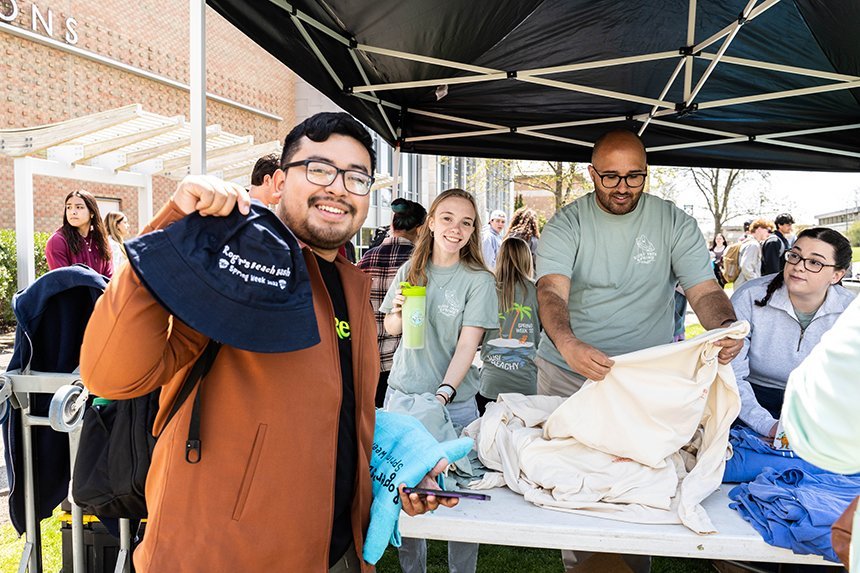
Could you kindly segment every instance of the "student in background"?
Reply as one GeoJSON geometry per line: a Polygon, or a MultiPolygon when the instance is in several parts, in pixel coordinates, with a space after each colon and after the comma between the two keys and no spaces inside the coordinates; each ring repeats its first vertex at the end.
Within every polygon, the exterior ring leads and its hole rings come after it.
{"type": "Polygon", "coordinates": [[[119,211],[112,211],[106,215],[104,220],[111,252],[111,260],[115,269],[119,264],[127,261],[127,257],[123,243],[129,236],[129,231],[130,227],[127,216],[123,213],[119,211]]]}
{"type": "Polygon", "coordinates": [[[259,201],[266,205],[275,205],[279,203],[282,191],[276,188],[274,184],[273,174],[280,167],[279,158],[276,154],[269,154],[258,159],[254,166],[251,177],[251,185],[249,191],[250,197],[259,201]]]}
{"type": "Polygon", "coordinates": [[[740,353],[732,363],[742,401],[740,420],[760,434],[774,437],[789,375],[804,359],[854,298],[853,294],[839,284],[851,264],[852,253],[849,241],[836,231],[821,226],[803,231],[793,246],[784,255],[787,264],[781,273],[752,280],[736,291],[731,299],[739,320],[748,320],[752,326],[740,353]]]}
{"type": "Polygon", "coordinates": [[[426,210],[418,203],[401,198],[393,200],[391,206],[393,213],[390,236],[385,238],[379,246],[369,249],[357,264],[358,268],[371,276],[371,287],[370,300],[376,317],[380,362],[380,373],[376,396],[376,407],[382,407],[388,384],[388,380],[394,354],[400,341],[400,336],[392,336],[385,333],[384,322],[385,314],[379,310],[381,305],[398,269],[408,260],[413,251],[418,234],[418,229],[426,220],[426,210]]]}
{"type": "Polygon", "coordinates": [[[498,301],[498,328],[487,330],[483,340],[481,356],[483,362],[480,381],[480,392],[476,395],[479,411],[483,414],[487,404],[495,400],[500,393],[514,392],[529,395],[537,394],[537,368],[534,362],[540,330],[532,257],[528,244],[521,239],[511,237],[503,240],[498,254],[495,272],[498,301]]]}
{"type": "Polygon", "coordinates": [[[113,272],[110,249],[105,228],[94,196],[85,190],[77,190],[66,195],[62,226],[48,239],[45,252],[48,265],[51,270],[76,264],[83,264],[109,278],[113,272]]]}

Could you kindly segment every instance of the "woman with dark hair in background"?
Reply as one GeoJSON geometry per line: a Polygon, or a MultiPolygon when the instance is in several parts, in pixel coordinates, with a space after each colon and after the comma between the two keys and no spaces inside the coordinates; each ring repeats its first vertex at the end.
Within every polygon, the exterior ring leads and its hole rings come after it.
{"type": "Polygon", "coordinates": [[[127,261],[127,257],[123,243],[129,237],[129,224],[127,216],[123,213],[119,211],[113,211],[106,214],[104,221],[108,237],[108,241],[111,249],[112,261],[115,269],[121,263],[127,261]]]}
{"type": "Polygon", "coordinates": [[[852,252],[849,241],[838,232],[828,228],[817,227],[803,231],[791,248],[784,253],[786,264],[782,272],[751,280],[736,291],[731,298],[738,320],[749,320],[751,327],[740,353],[731,363],[737,380],[742,402],[739,419],[761,435],[774,437],[789,374],[798,366],[854,299],[854,295],[839,284],[851,264],[852,252]]]}
{"type": "Polygon", "coordinates": [[[95,197],[87,191],[79,190],[67,194],[64,203],[65,207],[62,226],[50,237],[46,245],[46,259],[51,270],[80,263],[86,265],[105,276],[110,277],[113,271],[110,248],[106,232],[95,197]]]}
{"type": "Polygon", "coordinates": [[[529,245],[533,260],[536,260],[536,253],[540,235],[539,228],[539,223],[537,214],[533,209],[526,207],[521,207],[515,211],[512,218],[505,238],[514,237],[521,239],[529,245]]]}
{"type": "Polygon", "coordinates": [[[727,247],[725,236],[721,233],[717,233],[712,242],[710,250],[711,257],[714,267],[714,273],[720,287],[723,288],[727,283],[722,273],[721,267],[722,263],[723,255],[727,247]]]}
{"type": "Polygon", "coordinates": [[[401,198],[397,198],[390,204],[393,213],[390,236],[384,239],[381,244],[368,250],[357,264],[358,268],[372,276],[370,300],[376,317],[380,363],[380,372],[376,395],[376,407],[382,407],[387,388],[387,384],[394,354],[401,337],[388,335],[384,328],[384,313],[378,312],[397,271],[411,256],[418,233],[418,229],[426,220],[426,210],[418,203],[401,198]]]}

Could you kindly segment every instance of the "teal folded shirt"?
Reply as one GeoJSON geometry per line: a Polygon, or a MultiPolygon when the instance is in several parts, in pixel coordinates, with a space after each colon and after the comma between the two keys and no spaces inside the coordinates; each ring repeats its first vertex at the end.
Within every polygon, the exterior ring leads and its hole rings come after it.
{"type": "Polygon", "coordinates": [[[434,468],[440,459],[456,460],[465,457],[475,444],[471,438],[461,438],[439,443],[417,419],[412,416],[377,410],[376,421],[370,466],[373,498],[371,509],[370,522],[363,549],[363,560],[373,565],[380,559],[389,543],[398,548],[401,544],[398,522],[402,507],[399,497],[398,486],[403,483],[410,487],[416,486],[430,470],[434,468]]]}

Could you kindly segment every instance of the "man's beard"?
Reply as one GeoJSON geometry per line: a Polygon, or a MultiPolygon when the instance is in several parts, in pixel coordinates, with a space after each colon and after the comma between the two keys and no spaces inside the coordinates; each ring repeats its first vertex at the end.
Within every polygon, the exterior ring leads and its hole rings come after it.
{"type": "MultiPolygon", "coordinates": [[[[276,213],[280,219],[302,243],[309,246],[328,250],[337,249],[344,245],[350,240],[357,230],[335,228],[328,226],[313,228],[309,226],[307,217],[295,221],[291,220],[290,214],[283,204],[279,204],[276,213]]],[[[354,216],[355,210],[352,206],[341,203],[341,207],[354,216]]],[[[317,202],[311,197],[308,201],[309,209],[314,209],[317,202]]]]}

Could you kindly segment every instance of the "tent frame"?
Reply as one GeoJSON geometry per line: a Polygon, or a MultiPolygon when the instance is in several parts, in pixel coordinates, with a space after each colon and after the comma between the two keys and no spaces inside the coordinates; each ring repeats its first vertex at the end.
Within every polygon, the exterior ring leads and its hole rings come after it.
{"type": "MultiPolygon", "coordinates": [[[[572,145],[591,147],[593,143],[546,133],[549,129],[589,124],[582,122],[574,122],[514,127],[484,122],[413,108],[402,107],[379,96],[381,92],[438,86],[444,92],[448,85],[500,81],[515,81],[652,106],[651,112],[627,117],[606,117],[588,121],[593,124],[632,120],[643,123],[639,129],[640,136],[656,118],[682,119],[690,111],[710,109],[860,88],[860,77],[729,56],[725,53],[743,27],[777,4],[781,0],[749,0],[737,18],[706,39],[695,43],[696,0],[688,1],[687,45],[677,50],[543,68],[519,70],[501,70],[359,43],[352,37],[328,26],[284,0],[268,0],[287,14],[316,58],[343,93],[372,102],[377,106],[392,138],[397,144],[422,141],[480,137],[510,133],[562,142],[572,145]],[[603,89],[549,78],[552,74],[663,60],[677,58],[678,62],[658,98],[603,89]],[[709,101],[696,101],[717,65],[744,66],[828,81],[822,85],[709,101]],[[358,58],[369,54],[378,55],[468,72],[472,75],[379,84],[371,84],[358,58]],[[401,138],[382,108],[397,109],[403,116],[410,114],[432,117],[465,126],[484,128],[401,138]],[[364,81],[364,85],[345,85],[307,30],[309,26],[347,48],[364,81]],[[684,70],[684,102],[674,102],[664,98],[684,70]],[[693,61],[700,58],[710,63],[693,86],[693,61]],[[715,53],[703,51],[722,41],[715,53]]],[[[666,150],[752,142],[851,157],[860,157],[859,153],[817,145],[807,145],[786,139],[794,136],[858,128],[857,124],[828,126],[795,132],[745,134],[701,130],[719,138],[675,145],[653,146],[646,151],[656,153],[666,150]]],[[[658,125],[672,129],[698,131],[680,121],[661,121],[658,125]]]]}

